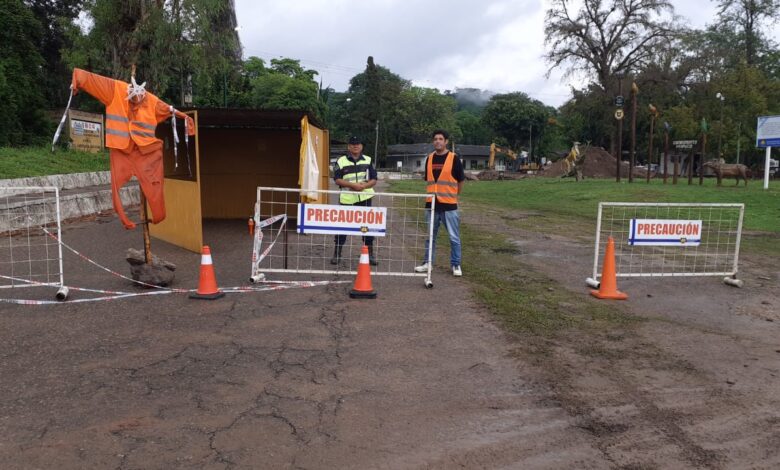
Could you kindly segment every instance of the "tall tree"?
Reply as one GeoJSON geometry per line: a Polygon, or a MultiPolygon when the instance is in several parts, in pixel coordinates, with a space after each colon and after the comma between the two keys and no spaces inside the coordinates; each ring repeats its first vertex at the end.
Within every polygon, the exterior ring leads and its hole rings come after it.
{"type": "Polygon", "coordinates": [[[0,101],[3,107],[0,113],[0,145],[19,145],[33,143],[45,133],[46,122],[42,113],[44,106],[43,67],[45,63],[38,49],[42,36],[42,28],[29,8],[20,0],[0,0],[0,81],[0,101]]]}
{"type": "Polygon", "coordinates": [[[92,24],[87,34],[74,38],[74,46],[67,51],[67,59],[70,66],[80,66],[112,77],[127,79],[131,65],[137,64],[139,79],[147,81],[149,89],[172,102],[181,103],[189,91],[189,83],[194,87],[194,104],[225,105],[241,79],[240,68],[241,47],[235,28],[235,14],[232,1],[196,0],[85,0],[85,11],[92,24]]]}
{"type": "Polygon", "coordinates": [[[780,0],[718,0],[720,23],[731,27],[739,33],[741,45],[744,54],[744,58],[748,65],[758,65],[761,47],[764,37],[761,29],[762,22],[776,20],[780,17],[780,0]]]}
{"type": "Polygon", "coordinates": [[[553,0],[546,14],[545,27],[545,40],[548,50],[545,56],[552,69],[568,63],[568,74],[585,73],[593,77],[605,92],[610,91],[615,82],[614,75],[635,72],[649,63],[659,49],[667,48],[677,29],[669,17],[673,12],[673,7],[668,0],[584,0],[580,9],[576,13],[571,10],[571,0],[553,0]]]}
{"type": "MultiPolygon", "coordinates": [[[[533,150],[540,137],[544,133],[549,117],[554,116],[555,110],[521,92],[494,95],[490,100],[484,111],[483,118],[484,122],[493,129],[495,135],[504,139],[509,146],[518,151],[522,147],[533,150]]],[[[535,156],[539,153],[534,151],[535,156]]]]}
{"type": "Polygon", "coordinates": [[[38,49],[44,60],[43,70],[44,74],[44,94],[47,107],[51,108],[61,106],[67,99],[70,80],[70,71],[62,59],[61,50],[71,46],[69,32],[76,28],[74,21],[78,16],[84,0],[24,0],[41,26],[41,33],[38,49]]]}

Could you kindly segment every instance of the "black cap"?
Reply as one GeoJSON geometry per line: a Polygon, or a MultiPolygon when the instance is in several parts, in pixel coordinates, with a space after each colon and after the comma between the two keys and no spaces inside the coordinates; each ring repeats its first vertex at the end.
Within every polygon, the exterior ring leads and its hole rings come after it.
{"type": "Polygon", "coordinates": [[[360,144],[362,144],[362,140],[359,137],[355,136],[351,136],[349,139],[348,143],[351,145],[360,144]]]}

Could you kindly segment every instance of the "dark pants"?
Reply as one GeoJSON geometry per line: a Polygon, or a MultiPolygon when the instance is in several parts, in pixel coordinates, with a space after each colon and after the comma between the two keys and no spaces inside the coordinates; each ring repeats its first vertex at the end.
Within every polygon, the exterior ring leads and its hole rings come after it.
{"type": "MultiPolygon", "coordinates": [[[[334,238],[337,246],[344,246],[347,236],[348,235],[335,235],[334,238]]],[[[351,205],[354,206],[365,206],[369,207],[372,206],[372,199],[366,199],[368,200],[357,202],[351,205]]],[[[363,239],[364,244],[370,247],[373,245],[374,236],[364,236],[363,239]]],[[[351,204],[341,204],[344,205],[349,205],[351,204]]]]}

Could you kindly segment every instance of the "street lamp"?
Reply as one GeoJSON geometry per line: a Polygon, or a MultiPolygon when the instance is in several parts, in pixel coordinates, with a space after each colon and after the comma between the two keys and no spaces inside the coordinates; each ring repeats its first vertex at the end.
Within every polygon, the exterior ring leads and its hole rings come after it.
{"type": "Polygon", "coordinates": [[[716,93],[716,98],[720,100],[720,120],[718,140],[718,150],[717,159],[720,159],[722,154],[721,151],[722,136],[723,124],[723,107],[725,99],[722,93],[716,93]]]}

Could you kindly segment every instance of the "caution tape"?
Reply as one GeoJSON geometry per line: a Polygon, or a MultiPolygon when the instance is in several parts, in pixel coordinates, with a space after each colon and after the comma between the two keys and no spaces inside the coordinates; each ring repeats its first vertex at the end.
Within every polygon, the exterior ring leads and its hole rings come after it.
{"type": "MultiPolygon", "coordinates": [[[[186,293],[195,292],[196,289],[161,290],[149,292],[133,293],[82,288],[68,286],[68,288],[73,290],[100,293],[107,293],[112,295],[90,298],[69,300],[66,302],[53,300],[11,299],[4,299],[0,298],[0,302],[23,305],[48,305],[82,303],[117,300],[126,298],[159,295],[163,295],[175,293],[186,293]]],[[[276,281],[267,283],[271,285],[263,287],[253,287],[239,286],[220,289],[223,293],[247,293],[284,290],[296,288],[305,288],[314,287],[332,284],[340,284],[350,282],[348,281],[276,281]]],[[[49,284],[37,283],[43,286],[52,286],[49,284]]]]}
{"type": "MultiPolygon", "coordinates": [[[[253,246],[252,261],[252,276],[254,277],[257,273],[259,265],[273,248],[279,237],[286,225],[287,219],[287,214],[280,214],[261,221],[256,221],[255,237],[253,246]],[[266,227],[270,226],[279,221],[280,219],[282,222],[276,233],[274,239],[264,251],[260,254],[260,249],[262,248],[263,236],[262,229],[266,227]]],[[[255,219],[258,218],[259,209],[257,206],[256,211],[255,219]]]]}

